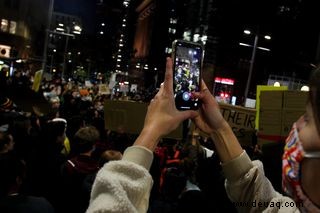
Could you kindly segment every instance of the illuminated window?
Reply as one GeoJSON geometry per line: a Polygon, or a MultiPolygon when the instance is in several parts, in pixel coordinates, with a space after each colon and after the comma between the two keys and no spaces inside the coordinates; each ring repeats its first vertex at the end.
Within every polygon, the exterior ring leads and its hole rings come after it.
{"type": "Polygon", "coordinates": [[[176,29],[172,28],[170,28],[168,29],[169,33],[175,34],[176,33],[176,29]]]}
{"type": "Polygon", "coordinates": [[[177,23],[177,19],[170,18],[170,23],[172,24],[176,24],[177,23]]]}
{"type": "Polygon", "coordinates": [[[4,19],[1,19],[1,26],[0,27],[1,31],[6,32],[8,31],[8,20],[4,19]]]}
{"type": "Polygon", "coordinates": [[[166,47],[165,52],[165,53],[170,54],[172,52],[172,48],[166,47]]]}

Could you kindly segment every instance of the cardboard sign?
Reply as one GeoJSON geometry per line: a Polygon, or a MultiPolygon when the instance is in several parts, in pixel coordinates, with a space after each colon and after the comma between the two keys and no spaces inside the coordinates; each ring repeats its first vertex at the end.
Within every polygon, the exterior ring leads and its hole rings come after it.
{"type": "Polygon", "coordinates": [[[109,87],[105,84],[99,84],[99,94],[105,94],[106,95],[111,94],[110,91],[109,87]]]}
{"type": "MultiPolygon", "coordinates": [[[[125,128],[126,133],[139,134],[142,129],[144,124],[144,120],[147,110],[148,104],[144,103],[129,101],[116,101],[107,100],[105,103],[105,128],[111,130],[116,131],[120,126],[125,128]]],[[[236,136],[241,144],[251,144],[252,134],[255,134],[255,119],[256,111],[253,109],[225,104],[220,104],[221,113],[229,124],[234,132],[236,136]]],[[[169,134],[166,138],[182,139],[182,124],[176,130],[169,134]]],[[[200,133],[201,135],[205,135],[204,133],[200,133]]]]}
{"type": "Polygon", "coordinates": [[[236,106],[228,104],[219,103],[221,112],[225,120],[228,122],[241,145],[251,145],[252,139],[255,133],[255,127],[256,111],[255,109],[238,106],[236,106]]]}
{"type": "MultiPolygon", "coordinates": [[[[139,102],[129,101],[122,101],[106,100],[104,105],[105,123],[105,128],[109,130],[116,131],[120,127],[124,128],[126,133],[135,134],[139,134],[143,128],[145,116],[147,111],[148,104],[139,102]]],[[[182,124],[177,129],[165,137],[167,138],[182,139],[182,124]]]]}

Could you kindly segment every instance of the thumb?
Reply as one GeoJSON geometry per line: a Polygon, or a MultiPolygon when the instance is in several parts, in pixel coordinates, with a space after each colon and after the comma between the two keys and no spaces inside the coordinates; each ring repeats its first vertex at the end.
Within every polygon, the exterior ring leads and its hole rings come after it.
{"type": "Polygon", "coordinates": [[[179,112],[179,120],[183,121],[184,120],[188,119],[192,119],[198,116],[198,111],[189,110],[187,111],[183,111],[179,112]]]}

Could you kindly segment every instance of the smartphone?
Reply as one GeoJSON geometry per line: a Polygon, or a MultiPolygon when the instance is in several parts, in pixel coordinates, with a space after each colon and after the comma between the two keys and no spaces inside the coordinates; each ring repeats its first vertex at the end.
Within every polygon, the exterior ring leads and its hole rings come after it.
{"type": "Polygon", "coordinates": [[[178,110],[197,110],[200,104],[199,100],[192,97],[192,92],[200,92],[200,87],[201,75],[203,59],[204,54],[203,45],[199,43],[192,42],[181,40],[175,40],[172,45],[173,71],[173,85],[175,101],[176,106],[178,110]]]}

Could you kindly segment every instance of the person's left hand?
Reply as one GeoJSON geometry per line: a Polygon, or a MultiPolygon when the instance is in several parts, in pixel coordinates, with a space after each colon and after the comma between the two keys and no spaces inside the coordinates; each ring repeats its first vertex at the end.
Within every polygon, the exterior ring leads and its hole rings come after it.
{"type": "Polygon", "coordinates": [[[190,110],[184,111],[178,111],[175,105],[173,87],[173,70],[172,63],[173,63],[171,58],[167,58],[166,64],[166,68],[165,79],[161,86],[159,91],[151,101],[148,107],[148,110],[145,119],[144,125],[144,129],[151,131],[151,133],[156,135],[159,138],[169,133],[178,127],[181,122],[189,118],[193,118],[199,114],[195,111],[190,110]]]}

